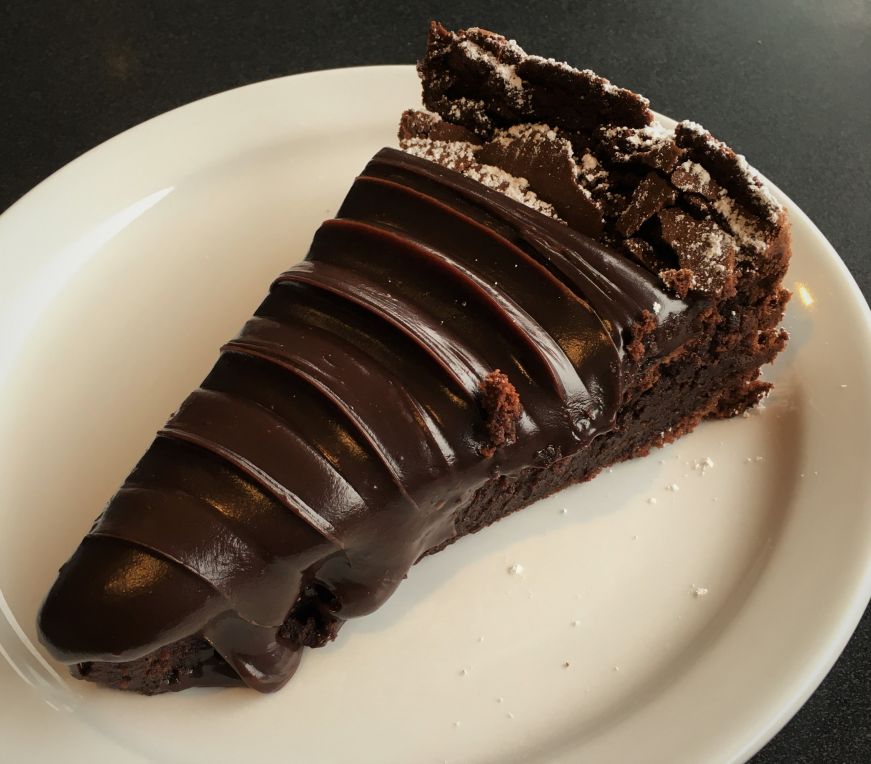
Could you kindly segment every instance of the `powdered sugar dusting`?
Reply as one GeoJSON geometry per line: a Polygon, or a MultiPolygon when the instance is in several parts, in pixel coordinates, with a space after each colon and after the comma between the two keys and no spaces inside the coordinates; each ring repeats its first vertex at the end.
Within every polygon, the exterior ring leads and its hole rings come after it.
{"type": "Polygon", "coordinates": [[[502,193],[510,198],[554,219],[559,219],[552,205],[539,198],[530,188],[527,179],[514,176],[495,166],[479,163],[474,155],[476,147],[469,143],[456,141],[436,141],[424,138],[412,138],[401,141],[401,148],[408,153],[437,163],[450,169],[460,172],[471,179],[502,193]]]}
{"type": "Polygon", "coordinates": [[[462,122],[466,117],[470,118],[483,129],[491,129],[491,123],[490,119],[486,112],[486,106],[483,101],[471,99],[464,97],[459,97],[452,101],[448,110],[448,115],[453,121],[462,122]]]}
{"type": "Polygon", "coordinates": [[[524,49],[517,43],[515,39],[510,39],[506,41],[506,48],[512,53],[519,58],[525,58],[527,55],[524,49]]]}
{"type": "Polygon", "coordinates": [[[504,84],[507,92],[512,94],[518,107],[522,106],[524,100],[523,95],[523,81],[517,73],[514,65],[500,62],[495,55],[466,38],[457,45],[470,60],[484,62],[504,84]]]}
{"type": "Polygon", "coordinates": [[[721,217],[725,225],[741,247],[748,249],[753,253],[762,253],[766,246],[764,236],[758,227],[748,218],[738,210],[731,199],[723,189],[718,197],[713,203],[714,208],[721,217]]]}
{"type": "Polygon", "coordinates": [[[649,107],[649,100],[642,96],[626,89],[614,85],[608,80],[598,75],[590,69],[577,70],[566,62],[534,55],[528,55],[527,60],[575,75],[580,74],[594,86],[599,88],[606,94],[613,97],[620,97],[624,96],[642,101],[645,107],[649,107]]]}
{"type": "MultiPolygon", "coordinates": [[[[570,73],[573,73],[577,70],[564,61],[559,61],[550,57],[546,58],[536,55],[530,55],[529,59],[570,73]]],[[[592,74],[591,70],[582,70],[581,74],[592,74]]]]}
{"type": "MultiPolygon", "coordinates": [[[[769,222],[776,225],[782,210],[781,206],[767,188],[756,171],[749,165],[744,155],[736,154],[735,159],[738,171],[745,181],[744,186],[759,208],[763,210],[769,222]]],[[[714,151],[719,151],[724,148],[724,144],[716,139],[701,124],[688,120],[679,123],[681,129],[691,133],[704,142],[714,151]]]]}
{"type": "MultiPolygon", "coordinates": [[[[676,253],[685,279],[689,276],[688,288],[716,294],[728,289],[733,281],[735,248],[733,239],[711,220],[698,220],[678,209],[670,208],[659,213],[662,237],[676,253]]],[[[661,276],[668,284],[670,271],[660,271],[661,276]]]]}
{"type": "Polygon", "coordinates": [[[697,134],[703,137],[707,132],[705,128],[697,122],[690,120],[683,120],[680,124],[689,131],[697,134]]]}
{"type": "Polygon", "coordinates": [[[674,132],[665,128],[657,122],[641,128],[629,128],[621,126],[607,128],[602,131],[603,138],[624,141],[630,150],[626,151],[616,150],[613,159],[618,162],[626,162],[632,160],[637,153],[652,151],[661,148],[674,141],[674,132]]]}
{"type": "MultiPolygon", "coordinates": [[[[527,57],[525,50],[519,45],[515,39],[506,39],[500,37],[500,42],[509,53],[517,59],[521,60],[527,57]]],[[[492,33],[479,27],[469,27],[466,31],[466,36],[490,36],[492,33]]],[[[454,40],[460,39],[460,35],[452,31],[451,35],[454,40]]]]}
{"type": "Polygon", "coordinates": [[[581,157],[577,172],[577,179],[582,188],[592,194],[602,194],[606,192],[609,185],[609,180],[610,176],[595,156],[589,152],[585,152],[581,157]]]}
{"type": "Polygon", "coordinates": [[[738,166],[742,173],[751,181],[750,186],[752,194],[760,205],[768,210],[768,220],[774,224],[778,221],[779,214],[781,210],[781,206],[770,192],[757,173],[747,162],[745,156],[739,154],[737,157],[738,166]]]}
{"type": "Polygon", "coordinates": [[[427,138],[410,138],[402,141],[402,149],[408,153],[449,167],[458,171],[463,172],[466,166],[476,162],[474,150],[474,146],[468,142],[431,140],[427,138]]]}
{"type": "Polygon", "coordinates": [[[596,169],[599,165],[598,160],[594,156],[589,153],[585,153],[581,159],[581,166],[585,172],[589,172],[596,169]]]}
{"type": "Polygon", "coordinates": [[[714,230],[702,237],[696,245],[704,256],[704,267],[693,268],[693,288],[705,292],[716,292],[720,287],[727,269],[727,236],[718,230],[714,230]]]}
{"type": "MultiPolygon", "coordinates": [[[[726,231],[733,236],[740,248],[738,256],[746,260],[765,251],[766,237],[760,226],[741,210],[729,194],[712,177],[708,169],[697,162],[686,159],[676,169],[672,176],[672,184],[681,190],[700,194],[708,199],[726,231]]],[[[664,148],[675,142],[675,130],[666,128],[657,123],[641,128],[611,127],[602,131],[603,138],[615,142],[613,160],[619,162],[629,162],[635,160],[636,155],[664,148]]],[[[737,172],[743,177],[742,185],[754,200],[769,222],[777,224],[781,208],[743,156],[734,154],[737,172]]],[[[711,150],[719,153],[728,149],[696,122],[685,121],[678,124],[681,130],[691,133],[706,144],[711,150]]]]}
{"type": "MultiPolygon", "coordinates": [[[[575,159],[573,148],[571,142],[561,131],[543,123],[522,123],[494,131],[492,142],[507,146],[516,140],[521,140],[532,146],[537,151],[542,150],[545,143],[549,144],[547,152],[560,152],[569,167],[573,177],[579,179],[583,174],[575,159]]],[[[588,200],[593,201],[590,191],[583,184],[579,184],[578,189],[588,200]]],[[[597,160],[591,155],[587,155],[594,165],[598,166],[597,160]]]]}
{"type": "Polygon", "coordinates": [[[528,181],[523,178],[518,178],[494,166],[482,164],[467,170],[463,173],[468,177],[504,194],[510,198],[515,200],[554,219],[559,219],[552,205],[540,199],[534,192],[530,190],[528,181]]]}
{"type": "MultiPolygon", "coordinates": [[[[550,144],[550,152],[556,145],[556,150],[562,154],[570,169],[573,176],[577,178],[581,173],[574,156],[573,148],[571,142],[558,131],[546,124],[536,123],[538,124],[518,124],[502,130],[497,130],[494,134],[493,140],[506,145],[520,138],[537,148],[546,142],[550,144]]],[[[580,184],[579,189],[583,195],[592,200],[589,190],[580,184]]],[[[595,162],[594,158],[590,157],[595,162]]]]}
{"type": "Polygon", "coordinates": [[[552,141],[560,141],[563,145],[564,150],[571,155],[571,144],[560,136],[556,130],[548,125],[541,123],[522,123],[495,131],[492,140],[501,144],[506,145],[517,139],[527,139],[535,142],[547,140],[552,141]]]}
{"type": "Polygon", "coordinates": [[[712,183],[712,179],[709,172],[698,163],[687,160],[678,166],[679,168],[695,178],[701,186],[710,186],[712,183]]]}

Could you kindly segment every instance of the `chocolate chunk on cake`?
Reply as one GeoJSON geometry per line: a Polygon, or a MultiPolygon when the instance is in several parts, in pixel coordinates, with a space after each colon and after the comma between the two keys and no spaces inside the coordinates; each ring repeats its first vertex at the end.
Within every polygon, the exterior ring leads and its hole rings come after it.
{"type": "Polygon", "coordinates": [[[513,42],[479,28],[453,33],[434,23],[420,70],[425,110],[411,110],[400,119],[400,149],[382,149],[355,180],[336,217],[320,226],[305,260],[279,276],[242,333],[223,347],[214,368],[166,424],[63,568],[39,614],[40,639],[82,679],[150,695],[196,686],[244,684],[262,692],[278,689],[293,675],[303,650],[332,641],[345,621],[372,612],[388,598],[417,560],[553,492],[681,436],[706,418],[732,416],[753,405],[770,388],[757,377],[787,341],[779,324],[789,294],[780,287],[790,256],[787,216],[742,159],[693,122],[669,130],[656,124],[645,100],[587,71],[527,54],[513,42]]]}

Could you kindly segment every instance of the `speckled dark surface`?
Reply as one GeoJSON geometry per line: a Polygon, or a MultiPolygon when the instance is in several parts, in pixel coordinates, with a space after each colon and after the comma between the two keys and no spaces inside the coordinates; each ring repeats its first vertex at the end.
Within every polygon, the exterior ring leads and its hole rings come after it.
{"type": "MultiPolygon", "coordinates": [[[[743,153],[806,211],[838,250],[868,299],[871,291],[871,5],[866,0],[698,2],[554,2],[539,5],[505,0],[498,5],[468,1],[438,3],[440,19],[452,26],[481,25],[516,38],[525,48],[590,68],[649,97],[654,108],[673,117],[696,119],[743,153]]],[[[328,2],[311,4],[258,0],[243,2],[117,2],[90,0],[33,3],[13,0],[0,5],[0,211],[71,159],[124,129],[184,103],[243,84],[301,71],[352,65],[413,62],[422,49],[429,11],[401,3],[328,2]]],[[[775,762],[871,762],[871,615],[867,612],[846,650],[809,702],[753,760],[755,764],[775,762]]]]}

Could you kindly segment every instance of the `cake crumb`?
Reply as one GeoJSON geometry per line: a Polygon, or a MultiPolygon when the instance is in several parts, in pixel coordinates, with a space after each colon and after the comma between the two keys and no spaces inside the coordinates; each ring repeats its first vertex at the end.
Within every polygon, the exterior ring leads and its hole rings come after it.
{"type": "Polygon", "coordinates": [[[560,514],[567,514],[568,510],[568,509],[564,507],[560,509],[560,514]]]}
{"type": "Polygon", "coordinates": [[[460,721],[456,721],[452,724],[455,728],[459,728],[461,726],[461,722],[460,721]]]}
{"type": "Polygon", "coordinates": [[[621,669],[620,665],[614,665],[613,669],[615,673],[616,672],[620,672],[621,670],[621,669]]]}
{"type": "Polygon", "coordinates": [[[466,676],[469,674],[469,670],[466,668],[462,668],[459,673],[460,673],[461,676],[466,676]]]}
{"type": "Polygon", "coordinates": [[[655,497],[649,497],[647,501],[649,504],[654,505],[658,503],[658,499],[655,497]]]}
{"type": "Polygon", "coordinates": [[[519,563],[513,563],[508,569],[508,573],[512,575],[521,575],[524,571],[524,566],[519,563]]]}
{"type": "Polygon", "coordinates": [[[694,585],[691,590],[694,597],[699,598],[703,597],[707,595],[709,591],[707,587],[700,587],[694,585]]]}
{"type": "Polygon", "coordinates": [[[570,661],[564,661],[563,664],[563,668],[569,668],[571,665],[570,661]]]}
{"type": "Polygon", "coordinates": [[[575,620],[571,621],[571,627],[576,627],[580,625],[580,621],[579,620],[575,620]]]}
{"type": "Polygon", "coordinates": [[[514,719],[515,717],[513,713],[511,712],[507,712],[507,717],[510,719],[514,719]]]}
{"type": "Polygon", "coordinates": [[[516,436],[516,426],[522,415],[522,406],[516,390],[510,382],[507,376],[497,369],[486,376],[479,388],[480,405],[483,410],[487,433],[487,443],[481,446],[480,451],[485,458],[491,458],[500,447],[514,443],[516,436]]]}
{"type": "Polygon", "coordinates": [[[703,459],[697,460],[693,466],[694,469],[702,475],[703,475],[710,469],[714,467],[714,462],[710,456],[707,456],[703,459]]]}
{"type": "Polygon", "coordinates": [[[504,698],[502,697],[497,697],[496,701],[501,704],[502,703],[504,702],[504,698]]]}
{"type": "Polygon", "coordinates": [[[656,300],[653,304],[653,312],[658,315],[660,313],[662,305],[657,301],[656,300]]]}
{"type": "Polygon", "coordinates": [[[848,387],[847,384],[841,384],[840,387],[842,389],[846,389],[848,387]]]}
{"type": "Polygon", "coordinates": [[[667,486],[666,485],[666,490],[668,490],[672,492],[679,492],[680,488],[678,484],[674,483],[672,483],[667,486]]]}

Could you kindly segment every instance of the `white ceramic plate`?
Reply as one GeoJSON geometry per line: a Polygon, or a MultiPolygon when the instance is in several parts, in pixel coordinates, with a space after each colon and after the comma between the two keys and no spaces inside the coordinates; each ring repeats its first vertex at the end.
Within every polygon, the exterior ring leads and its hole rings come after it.
{"type": "Polygon", "coordinates": [[[0,606],[0,652],[2,755],[19,760],[111,761],[490,762],[522,761],[661,762],[737,761],[750,756],[795,712],[831,666],[856,624],[871,593],[871,408],[871,321],[864,301],[834,250],[789,199],[796,251],[788,282],[797,292],[786,318],[793,339],[769,375],[778,385],[764,410],[743,419],[706,424],[677,444],[545,501],[421,563],[383,610],[344,629],[337,643],[306,655],[297,677],[279,694],[263,697],[246,690],[194,691],[150,699],[105,691],[69,679],[35,648],[34,615],[57,570],[178,401],[205,375],[222,341],[235,332],[258,303],[272,277],[303,256],[318,222],[332,214],[356,173],[379,147],[393,142],[399,112],[419,99],[411,66],[321,72],[266,82],[203,100],[146,123],[104,144],[49,178],[0,218],[0,606]],[[694,464],[708,456],[715,464],[704,472],[694,464]],[[525,572],[510,576],[506,569],[519,561],[525,572]]]}

